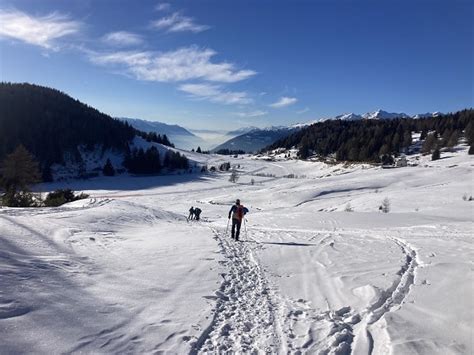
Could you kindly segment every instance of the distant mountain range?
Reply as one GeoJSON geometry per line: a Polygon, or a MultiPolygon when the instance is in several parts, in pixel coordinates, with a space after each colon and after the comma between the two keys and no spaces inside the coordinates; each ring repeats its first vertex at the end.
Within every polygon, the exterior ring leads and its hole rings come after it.
{"type": "Polygon", "coordinates": [[[397,118],[412,118],[416,119],[421,118],[436,117],[442,115],[438,112],[421,114],[410,116],[404,113],[391,113],[380,109],[373,112],[369,112],[362,115],[351,113],[344,114],[329,118],[310,121],[310,122],[296,124],[289,126],[273,126],[265,128],[260,128],[251,126],[238,129],[227,133],[228,136],[232,136],[232,138],[213,149],[213,151],[218,151],[222,149],[237,150],[242,150],[246,152],[256,152],[282,138],[299,130],[307,127],[315,123],[331,120],[356,121],[361,120],[391,120],[397,118]]]}
{"type": "Polygon", "coordinates": [[[242,127],[235,130],[230,131],[226,133],[226,136],[236,137],[237,136],[248,133],[249,132],[257,130],[260,130],[261,128],[254,126],[250,126],[246,127],[242,127]]]}
{"type": "Polygon", "coordinates": [[[466,109],[457,112],[446,114],[432,113],[410,116],[398,113],[390,113],[380,110],[363,115],[347,114],[338,116],[333,119],[324,120],[300,129],[264,148],[264,150],[269,151],[282,148],[286,149],[297,148],[300,158],[305,159],[313,156],[334,161],[374,162],[391,165],[393,161],[393,156],[402,153],[408,154],[419,151],[419,145],[413,145],[413,132],[419,132],[423,145],[424,152],[433,154],[440,151],[441,147],[455,147],[463,135],[470,145],[474,140],[474,131],[471,124],[474,119],[474,109],[466,109]]]}
{"type": "Polygon", "coordinates": [[[171,125],[156,121],[151,121],[135,118],[123,118],[117,118],[128,123],[133,127],[144,132],[154,132],[161,135],[166,135],[173,144],[178,148],[187,150],[196,149],[199,145],[202,149],[206,149],[207,144],[205,140],[189,131],[183,127],[178,125],[171,125]]]}
{"type": "Polygon", "coordinates": [[[441,113],[437,112],[430,113],[418,114],[411,116],[407,114],[403,113],[391,113],[380,109],[375,111],[366,113],[361,115],[353,113],[348,113],[340,115],[330,118],[319,120],[321,121],[332,120],[336,119],[348,121],[363,120],[361,119],[372,120],[380,120],[384,119],[387,120],[399,118],[415,118],[413,119],[423,118],[436,117],[441,115],[441,113]]]}
{"type": "Polygon", "coordinates": [[[250,153],[256,152],[282,138],[294,132],[300,128],[292,127],[275,126],[261,129],[254,128],[247,132],[231,139],[213,149],[214,152],[224,149],[235,150],[241,150],[250,153]]]}

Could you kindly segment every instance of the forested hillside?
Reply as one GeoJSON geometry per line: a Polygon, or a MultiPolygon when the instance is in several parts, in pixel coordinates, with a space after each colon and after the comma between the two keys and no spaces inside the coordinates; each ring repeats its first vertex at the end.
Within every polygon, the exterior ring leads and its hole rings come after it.
{"type": "Polygon", "coordinates": [[[277,141],[264,150],[269,150],[279,148],[285,148],[298,147],[300,158],[305,159],[309,156],[315,154],[322,156],[334,155],[338,161],[380,161],[384,155],[395,155],[407,149],[412,143],[412,132],[421,132],[421,137],[425,142],[423,149],[427,153],[441,147],[456,145],[459,139],[464,135],[471,147],[474,143],[474,109],[467,109],[454,113],[435,117],[418,119],[408,118],[402,118],[390,120],[366,120],[354,121],[332,120],[314,124],[277,141]]]}
{"type": "Polygon", "coordinates": [[[30,84],[22,84],[0,83],[0,162],[8,154],[21,144],[31,152],[39,162],[42,170],[46,170],[52,163],[62,163],[66,153],[74,159],[80,159],[78,148],[81,144],[87,149],[94,149],[98,144],[103,149],[114,149],[124,152],[128,149],[128,144],[136,134],[136,130],[126,123],[112,118],[85,104],[57,90],[30,84]]]}

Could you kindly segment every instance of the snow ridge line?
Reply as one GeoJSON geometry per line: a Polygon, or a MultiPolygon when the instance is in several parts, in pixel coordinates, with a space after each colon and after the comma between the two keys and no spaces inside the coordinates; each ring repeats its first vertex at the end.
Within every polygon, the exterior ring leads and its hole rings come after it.
{"type": "Polygon", "coordinates": [[[263,351],[273,353],[278,352],[281,334],[278,328],[276,313],[279,307],[273,302],[270,288],[262,270],[246,243],[232,241],[214,229],[212,229],[226,259],[220,263],[227,265],[227,272],[222,274],[224,279],[219,290],[216,292],[217,302],[213,319],[210,326],[202,333],[191,349],[190,354],[207,353],[257,353],[263,351]]]}

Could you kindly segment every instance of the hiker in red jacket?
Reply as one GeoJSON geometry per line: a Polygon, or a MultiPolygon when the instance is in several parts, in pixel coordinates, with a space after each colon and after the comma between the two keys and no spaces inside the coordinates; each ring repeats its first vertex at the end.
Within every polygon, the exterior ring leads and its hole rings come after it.
{"type": "Polygon", "coordinates": [[[249,212],[247,208],[240,204],[240,200],[238,199],[237,198],[236,202],[231,208],[229,212],[228,218],[230,219],[232,215],[232,222],[231,237],[237,241],[239,240],[240,230],[243,218],[244,218],[245,214],[249,212]]]}

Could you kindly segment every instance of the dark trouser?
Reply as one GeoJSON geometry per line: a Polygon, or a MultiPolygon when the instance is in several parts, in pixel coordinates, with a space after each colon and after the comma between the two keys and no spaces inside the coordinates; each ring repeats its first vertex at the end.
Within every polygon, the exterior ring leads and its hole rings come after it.
{"type": "Polygon", "coordinates": [[[238,219],[233,218],[232,221],[232,226],[231,235],[233,239],[235,235],[235,240],[239,240],[239,237],[241,225],[242,221],[238,219]]]}

